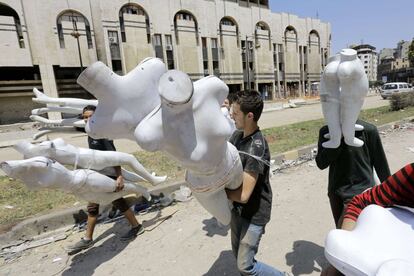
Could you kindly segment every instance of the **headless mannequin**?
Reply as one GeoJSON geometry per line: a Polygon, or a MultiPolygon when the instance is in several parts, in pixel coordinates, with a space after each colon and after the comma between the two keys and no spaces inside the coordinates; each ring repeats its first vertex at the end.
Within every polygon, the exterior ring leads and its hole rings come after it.
{"type": "Polygon", "coordinates": [[[341,141],[342,135],[344,135],[346,144],[359,147],[363,145],[363,142],[354,137],[355,130],[359,131],[363,130],[363,126],[355,123],[357,119],[365,97],[368,90],[368,82],[365,74],[361,63],[356,55],[356,51],[349,49],[343,49],[340,54],[330,57],[321,78],[321,89],[320,93],[323,113],[329,129],[329,133],[324,136],[330,140],[321,145],[326,148],[335,148],[339,147],[341,141]]]}
{"type": "MultiPolygon", "coordinates": [[[[139,177],[133,177],[132,173],[127,173],[127,175],[130,180],[132,176],[135,181],[140,181],[142,178],[151,183],[156,184],[165,181],[166,177],[157,177],[148,172],[138,161],[133,155],[121,152],[111,151],[101,151],[78,147],[68,144],[61,138],[58,138],[51,141],[45,141],[37,145],[34,145],[26,141],[23,141],[16,144],[14,148],[25,156],[23,158],[29,158],[37,156],[44,156],[55,160],[62,164],[78,166],[82,168],[100,171],[106,168],[125,165],[129,165],[139,177]]],[[[109,169],[106,171],[110,173],[109,169]]]]}
{"type": "Polygon", "coordinates": [[[119,76],[113,72],[101,62],[96,62],[83,71],[77,81],[80,85],[95,96],[99,101],[96,110],[91,118],[88,122],[85,129],[89,136],[97,139],[102,138],[112,139],[123,138],[134,139],[133,133],[136,127],[142,119],[156,107],[160,104],[160,99],[157,92],[158,82],[162,74],[166,72],[165,64],[160,60],[156,58],[147,58],[140,63],[137,67],[124,76],[119,76]]]}
{"type": "Polygon", "coordinates": [[[355,133],[355,123],[357,120],[365,98],[368,91],[368,79],[361,61],[358,59],[356,51],[351,49],[343,49],[340,54],[341,58],[341,61],[338,67],[338,76],[341,89],[340,97],[341,107],[341,124],[342,132],[346,144],[358,147],[362,146],[364,142],[359,139],[354,137],[355,133]]]}
{"type": "Polygon", "coordinates": [[[149,151],[163,150],[172,158],[176,160],[187,169],[186,180],[194,195],[203,207],[224,224],[229,224],[231,216],[225,189],[236,189],[242,184],[242,167],[237,149],[226,140],[231,135],[231,127],[219,108],[229,92],[227,86],[220,80],[213,76],[206,77],[194,83],[194,87],[188,76],[183,72],[172,70],[166,73],[161,77],[159,87],[161,99],[161,107],[150,114],[138,125],[135,131],[136,140],[141,147],[149,151]]]}
{"type": "Polygon", "coordinates": [[[1,163],[0,167],[8,176],[22,180],[29,189],[40,189],[44,188],[55,189],[74,194],[76,196],[89,202],[104,203],[108,203],[123,196],[135,193],[142,193],[145,198],[150,199],[150,195],[146,189],[135,185],[132,183],[124,183],[124,187],[121,191],[114,193],[116,186],[115,180],[92,170],[82,169],[70,171],[56,161],[45,157],[40,156],[24,160],[6,161],[1,163]]]}

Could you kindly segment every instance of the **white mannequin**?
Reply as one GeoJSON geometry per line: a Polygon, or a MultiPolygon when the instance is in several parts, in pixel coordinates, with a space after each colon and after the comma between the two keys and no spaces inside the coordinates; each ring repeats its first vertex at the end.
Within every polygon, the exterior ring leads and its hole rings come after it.
{"type": "Polygon", "coordinates": [[[233,119],[231,118],[230,111],[226,106],[222,106],[221,109],[222,112],[224,116],[227,120],[228,124],[229,124],[231,129],[230,135],[231,137],[231,135],[236,129],[235,123],[233,119]]]}
{"type": "Polygon", "coordinates": [[[114,192],[116,188],[116,181],[106,176],[92,170],[80,169],[72,171],[67,169],[57,162],[45,157],[40,156],[24,160],[8,161],[0,163],[0,168],[10,177],[22,180],[29,189],[40,189],[44,188],[55,189],[74,194],[76,196],[89,202],[102,203],[108,203],[123,196],[135,193],[139,193],[150,200],[150,195],[146,189],[130,183],[124,183],[124,188],[118,192],[114,192]]]}
{"type": "Polygon", "coordinates": [[[351,231],[341,230],[334,230],[330,231],[326,239],[325,246],[325,255],[329,262],[345,275],[369,275],[383,275],[404,276],[413,274],[414,262],[414,251],[413,247],[414,241],[414,214],[406,210],[395,208],[386,209],[377,205],[368,205],[361,213],[357,221],[355,229],[351,231]]]}
{"type": "MultiPolygon", "coordinates": [[[[71,109],[80,109],[80,113],[81,113],[83,108],[88,105],[92,105],[97,106],[98,102],[97,100],[89,100],[74,98],[56,98],[50,97],[41,92],[37,89],[33,87],[33,93],[35,94],[35,98],[32,98],[32,101],[38,103],[46,104],[49,108],[58,108],[55,106],[49,106],[49,104],[57,105],[61,107],[66,107],[63,109],[69,109],[68,111],[71,109]]],[[[71,112],[70,112],[65,111],[65,113],[73,113],[71,112]]],[[[56,111],[54,110],[49,110],[52,111],[56,111]]]]}
{"type": "Polygon", "coordinates": [[[88,105],[92,105],[96,106],[99,102],[96,100],[89,100],[73,98],[56,98],[50,97],[41,92],[35,88],[33,88],[33,93],[35,94],[35,98],[32,98],[33,101],[39,103],[45,104],[48,106],[43,108],[33,109],[31,113],[30,119],[37,122],[41,123],[42,127],[33,137],[34,140],[36,140],[44,135],[54,132],[76,132],[75,127],[80,127],[84,128],[86,124],[83,120],[76,117],[67,119],[52,120],[39,116],[48,112],[58,112],[70,114],[81,114],[84,107],[88,105]],[[60,105],[58,106],[51,106],[53,105],[60,105]]]}
{"type": "Polygon", "coordinates": [[[157,92],[158,82],[162,74],[166,72],[165,64],[157,58],[147,58],[140,63],[137,67],[124,76],[117,75],[101,62],[97,62],[91,65],[80,74],[77,81],[80,85],[95,96],[99,101],[97,108],[93,115],[86,125],[86,131],[92,138],[106,138],[110,139],[123,138],[134,139],[133,133],[136,127],[142,119],[156,107],[160,104],[160,99],[157,92]]]}
{"type": "Polygon", "coordinates": [[[363,141],[355,137],[355,123],[357,120],[365,98],[368,92],[368,80],[362,63],[357,56],[357,52],[352,49],[343,49],[340,53],[341,61],[338,67],[338,76],[341,89],[340,97],[341,107],[341,125],[345,143],[352,146],[359,147],[363,145],[363,141]]]}
{"type": "Polygon", "coordinates": [[[337,75],[337,71],[340,61],[340,55],[336,55],[328,58],[328,63],[325,68],[322,75],[320,85],[320,96],[322,108],[323,113],[329,129],[329,137],[325,137],[331,139],[328,141],[323,143],[322,146],[326,148],[335,148],[339,147],[341,141],[342,133],[340,119],[340,94],[339,79],[337,75]]]}
{"type": "Polygon", "coordinates": [[[208,76],[194,83],[194,88],[189,76],[180,71],[172,70],[164,74],[159,81],[159,91],[161,98],[161,107],[149,114],[137,127],[135,131],[136,140],[141,147],[149,151],[163,150],[172,158],[176,160],[187,169],[186,180],[194,195],[203,207],[224,224],[229,224],[231,216],[227,198],[224,188],[236,189],[242,184],[242,167],[237,149],[226,140],[231,133],[231,128],[227,120],[223,115],[220,109],[221,104],[228,94],[228,87],[220,80],[213,76],[208,76]]]}
{"type": "Polygon", "coordinates": [[[54,120],[47,119],[43,117],[36,115],[31,115],[30,118],[31,120],[39,122],[45,125],[49,125],[61,127],[70,126],[82,128],[84,128],[86,124],[85,124],[84,120],[77,118],[60,119],[54,120]]]}
{"type": "MultiPolygon", "coordinates": [[[[327,66],[325,68],[321,78],[320,87],[320,94],[323,114],[329,129],[329,133],[324,136],[326,138],[331,140],[323,143],[322,146],[326,148],[337,148],[340,144],[342,136],[342,126],[343,118],[341,118],[341,110],[345,108],[346,104],[343,104],[343,101],[347,101],[348,105],[353,105],[353,100],[351,94],[342,94],[338,73],[338,69],[341,62],[341,55],[338,54],[329,58],[327,66]]],[[[354,124],[355,130],[359,131],[363,130],[363,126],[358,124],[354,124]]],[[[360,106],[359,99],[355,105],[360,106]]],[[[346,48],[342,51],[348,50],[346,48]]],[[[354,144],[350,145],[354,147],[354,144]]]]}
{"type": "MultiPolygon", "coordinates": [[[[150,183],[157,184],[165,181],[166,176],[162,177],[155,176],[148,172],[138,161],[133,155],[121,152],[111,151],[102,151],[85,148],[76,147],[66,143],[62,138],[58,138],[51,141],[45,141],[37,145],[34,145],[26,141],[22,141],[16,144],[14,147],[17,151],[23,154],[25,159],[37,156],[43,156],[54,159],[62,164],[78,166],[82,168],[95,170],[99,171],[109,167],[128,165],[141,177],[150,183]]],[[[134,177],[136,182],[139,178],[134,177]]],[[[134,176],[129,174],[130,178],[134,176]]]]}

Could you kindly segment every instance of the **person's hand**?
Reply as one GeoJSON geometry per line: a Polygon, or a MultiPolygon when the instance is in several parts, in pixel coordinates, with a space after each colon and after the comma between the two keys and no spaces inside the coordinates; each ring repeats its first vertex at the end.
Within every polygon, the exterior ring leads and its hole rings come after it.
{"type": "Polygon", "coordinates": [[[119,191],[123,190],[124,186],[124,180],[122,175],[121,175],[117,177],[116,182],[116,187],[115,192],[119,192],[119,191]]]}

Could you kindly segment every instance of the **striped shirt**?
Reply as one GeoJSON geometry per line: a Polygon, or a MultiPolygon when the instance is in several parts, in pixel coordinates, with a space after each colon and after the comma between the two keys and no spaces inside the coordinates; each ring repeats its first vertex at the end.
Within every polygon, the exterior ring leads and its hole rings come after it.
{"type": "Polygon", "coordinates": [[[364,208],[369,205],[374,204],[384,207],[389,207],[397,205],[414,208],[414,163],[412,163],[407,165],[389,177],[379,185],[375,186],[368,190],[354,197],[347,206],[344,217],[356,221],[359,215],[364,208]]]}

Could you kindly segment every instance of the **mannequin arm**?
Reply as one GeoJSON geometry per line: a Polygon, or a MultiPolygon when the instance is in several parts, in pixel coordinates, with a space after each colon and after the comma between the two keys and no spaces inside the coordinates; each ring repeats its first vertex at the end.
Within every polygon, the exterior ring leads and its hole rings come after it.
{"type": "Polygon", "coordinates": [[[53,120],[47,119],[43,117],[36,115],[31,115],[30,118],[31,120],[39,122],[47,125],[67,126],[81,127],[85,127],[85,123],[84,120],[77,118],[62,119],[58,120],[53,120]]]}

